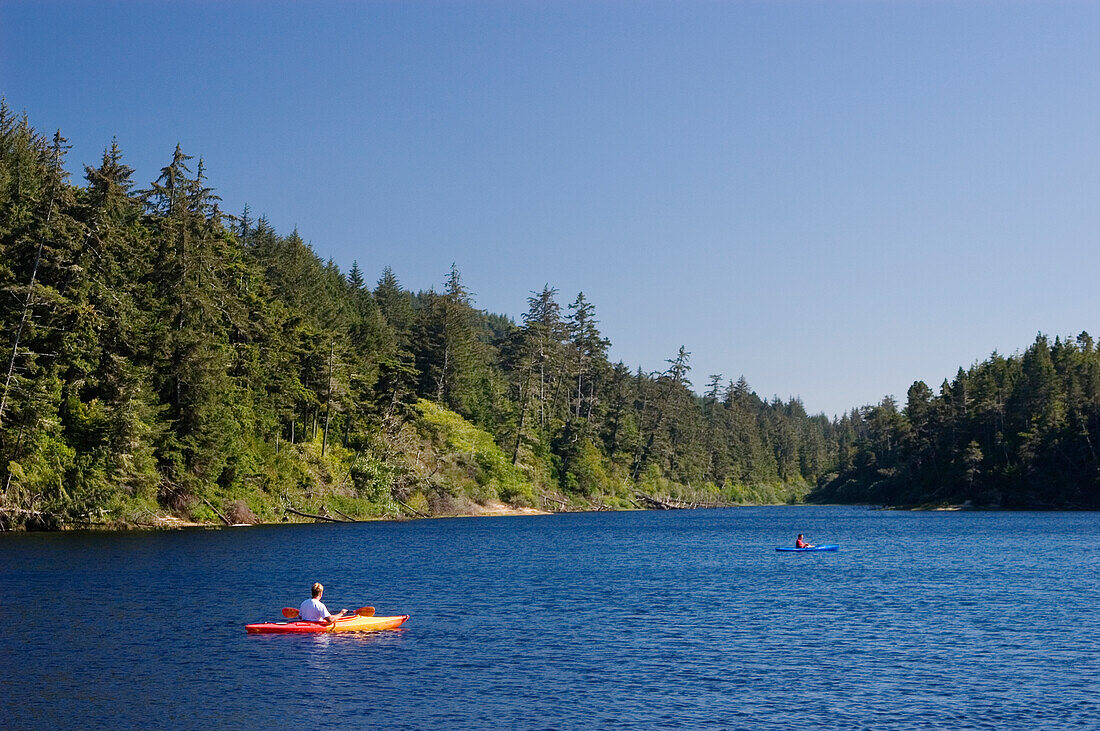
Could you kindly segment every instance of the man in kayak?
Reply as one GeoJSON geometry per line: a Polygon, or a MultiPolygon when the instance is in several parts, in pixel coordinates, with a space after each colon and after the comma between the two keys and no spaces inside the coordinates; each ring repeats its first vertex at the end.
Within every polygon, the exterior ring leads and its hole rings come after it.
{"type": "Polygon", "coordinates": [[[795,544],[795,548],[801,549],[806,548],[811,548],[816,547],[812,544],[809,544],[803,541],[803,534],[798,534],[795,544]]]}
{"type": "Polygon", "coordinates": [[[342,610],[335,615],[330,614],[327,608],[321,601],[324,588],[322,584],[318,582],[312,586],[312,598],[302,603],[299,612],[300,618],[307,621],[318,622],[325,624],[330,624],[345,615],[347,610],[342,610]]]}

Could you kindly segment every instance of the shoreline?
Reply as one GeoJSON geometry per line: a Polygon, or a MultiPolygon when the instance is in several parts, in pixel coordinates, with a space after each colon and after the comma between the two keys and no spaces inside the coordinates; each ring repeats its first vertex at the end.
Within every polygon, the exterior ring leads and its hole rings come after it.
{"type": "MultiPolygon", "coordinates": [[[[33,529],[21,528],[1,530],[1,533],[84,531],[115,532],[136,531],[209,530],[252,527],[296,525],[313,525],[325,522],[348,524],[372,522],[403,522],[418,520],[491,517],[514,517],[552,515],[562,512],[607,512],[607,508],[587,510],[551,511],[530,507],[518,507],[496,501],[483,504],[472,504],[469,512],[412,516],[391,514],[347,520],[319,520],[299,519],[263,520],[252,523],[225,524],[218,522],[200,522],[186,520],[173,515],[153,515],[150,522],[128,522],[124,520],[104,522],[69,523],[55,529],[33,529]]],[[[977,506],[968,503],[941,505],[909,506],[862,505],[837,503],[800,503],[795,504],[776,504],[701,506],[693,509],[782,506],[787,507],[862,507],[872,510],[886,510],[916,512],[975,512],[992,511],[1003,512],[1054,511],[1079,512],[1088,508],[1013,508],[977,506]]],[[[631,512],[640,508],[618,508],[610,512],[631,512]]]]}
{"type": "MultiPolygon", "coordinates": [[[[236,528],[295,525],[312,525],[328,522],[339,524],[349,524],[373,522],[404,522],[412,520],[423,520],[457,518],[500,517],[550,515],[554,512],[528,507],[517,507],[498,502],[490,502],[483,505],[473,505],[471,512],[422,516],[418,517],[386,515],[382,516],[330,521],[320,520],[271,520],[227,525],[219,522],[202,522],[190,521],[171,515],[155,516],[150,523],[130,523],[123,521],[108,523],[73,523],[64,525],[59,531],[166,531],[191,529],[218,530],[236,528]]],[[[42,531],[36,530],[17,530],[8,532],[58,532],[49,530],[42,531]]]]}
{"type": "MultiPolygon", "coordinates": [[[[228,525],[216,522],[202,522],[186,521],[174,516],[158,516],[153,523],[129,524],[121,522],[114,525],[87,525],[73,524],[60,530],[149,531],[202,529],[207,530],[220,530],[234,528],[298,525],[313,525],[329,522],[344,524],[375,522],[404,522],[422,520],[494,517],[514,517],[554,515],[563,512],[627,512],[653,510],[645,508],[594,509],[589,510],[551,511],[529,507],[515,507],[498,501],[472,505],[470,512],[414,516],[402,515],[398,516],[388,515],[374,517],[358,518],[353,521],[329,520],[274,520],[228,525]]],[[[737,504],[692,508],[698,510],[714,508],[761,507],[818,507],[813,503],[742,505],[737,504]]],[[[888,507],[865,505],[870,509],[895,509],[888,507]]],[[[960,507],[938,508],[944,510],[969,509],[960,507]]]]}

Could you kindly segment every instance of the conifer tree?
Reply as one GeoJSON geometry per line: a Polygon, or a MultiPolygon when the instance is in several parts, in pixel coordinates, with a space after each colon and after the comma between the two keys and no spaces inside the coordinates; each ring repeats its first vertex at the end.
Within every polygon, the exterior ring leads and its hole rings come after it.
{"type": "Polygon", "coordinates": [[[594,317],[594,307],[581,292],[569,307],[571,311],[566,323],[567,332],[573,348],[574,370],[576,377],[576,386],[573,397],[573,418],[591,421],[597,400],[596,395],[602,366],[606,364],[606,353],[611,341],[601,336],[597,326],[598,322],[594,317]]]}
{"type": "Polygon", "coordinates": [[[353,261],[352,267],[348,275],[347,279],[349,287],[355,292],[361,292],[366,285],[357,261],[353,261]]]}
{"type": "Polygon", "coordinates": [[[172,428],[158,452],[167,472],[170,489],[191,493],[220,479],[234,457],[231,452],[240,445],[241,424],[235,417],[240,400],[228,373],[230,358],[226,331],[230,296],[224,275],[229,263],[228,238],[217,217],[216,198],[205,184],[201,160],[198,175],[190,177],[189,159],[177,145],[171,163],[163,168],[160,176],[145,194],[149,211],[149,224],[160,247],[158,255],[160,265],[153,277],[163,308],[159,314],[161,348],[154,361],[160,395],[168,405],[172,428]]]}
{"type": "MultiPolygon", "coordinates": [[[[98,350],[88,355],[91,367],[84,377],[82,402],[103,404],[102,435],[89,434],[103,451],[104,478],[131,496],[152,494],[159,479],[154,448],[163,430],[159,422],[160,408],[153,393],[153,375],[147,356],[150,346],[145,334],[150,330],[149,313],[152,308],[140,284],[151,276],[153,265],[149,257],[148,229],[143,225],[141,202],[131,195],[133,169],[124,164],[117,141],[112,141],[98,168],[85,167],[88,184],[82,216],[88,229],[81,265],[89,285],[88,296],[91,311],[99,314],[92,325],[98,350]]],[[[86,443],[77,449],[89,455],[94,451],[86,443]]]]}
{"type": "Polygon", "coordinates": [[[478,346],[474,331],[475,312],[471,304],[471,295],[463,282],[456,266],[452,264],[445,291],[441,294],[429,293],[426,305],[421,313],[419,351],[417,355],[417,365],[422,377],[422,393],[430,396],[443,405],[462,414],[469,414],[476,398],[475,387],[484,367],[484,353],[478,346]]]}

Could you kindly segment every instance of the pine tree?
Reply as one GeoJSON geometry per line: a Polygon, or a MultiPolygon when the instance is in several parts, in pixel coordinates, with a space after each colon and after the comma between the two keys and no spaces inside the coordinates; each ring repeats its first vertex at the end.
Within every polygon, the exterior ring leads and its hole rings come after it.
{"type": "Polygon", "coordinates": [[[526,441],[533,445],[549,442],[554,418],[557,414],[558,385],[565,380],[564,370],[566,361],[563,343],[568,334],[556,298],[557,290],[546,285],[540,293],[532,291],[528,301],[529,308],[523,317],[523,327],[514,333],[507,349],[507,369],[511,377],[513,397],[518,405],[518,416],[512,450],[513,464],[518,463],[521,445],[526,441]]]}
{"type": "Polygon", "coordinates": [[[584,418],[587,422],[591,421],[595,405],[601,367],[606,364],[606,353],[611,341],[603,337],[596,326],[598,322],[594,317],[594,307],[581,292],[569,307],[571,312],[566,322],[566,330],[573,349],[574,370],[576,377],[576,386],[573,396],[573,418],[578,419],[584,418]]]}
{"type": "Polygon", "coordinates": [[[471,304],[471,295],[462,281],[457,267],[452,264],[445,291],[441,294],[429,293],[426,306],[421,313],[419,346],[417,356],[417,365],[422,377],[421,387],[423,395],[429,395],[439,403],[462,414],[469,414],[477,397],[475,388],[486,366],[483,349],[479,347],[475,335],[474,324],[476,314],[471,304]]]}
{"type": "MultiPolygon", "coordinates": [[[[82,217],[89,231],[81,265],[89,284],[88,297],[90,311],[98,314],[92,326],[97,347],[88,357],[91,367],[84,377],[83,395],[78,395],[85,411],[95,411],[97,402],[102,404],[102,435],[88,435],[101,446],[106,480],[122,488],[129,496],[152,496],[159,477],[154,449],[162,429],[159,423],[160,407],[153,394],[153,374],[147,360],[150,305],[139,283],[149,277],[154,265],[149,259],[149,230],[142,224],[142,204],[131,195],[133,169],[124,164],[117,141],[112,141],[98,168],[86,166],[87,192],[82,217]]],[[[77,450],[86,455],[94,453],[87,442],[77,450]]]]}
{"type": "Polygon", "coordinates": [[[236,412],[241,399],[228,373],[231,357],[227,334],[231,303],[225,274],[230,265],[229,236],[220,223],[215,197],[205,183],[202,163],[193,179],[186,161],[192,159],[177,146],[171,162],[145,194],[149,212],[149,224],[159,245],[159,267],[152,279],[162,304],[158,319],[163,325],[161,345],[154,362],[159,379],[158,391],[168,405],[172,428],[158,452],[172,489],[189,493],[232,475],[233,452],[240,447],[241,424],[236,412]]]}
{"type": "Polygon", "coordinates": [[[359,269],[357,261],[353,261],[352,267],[348,275],[347,279],[349,287],[355,292],[359,292],[363,290],[365,286],[365,282],[360,269],[359,269]]]}

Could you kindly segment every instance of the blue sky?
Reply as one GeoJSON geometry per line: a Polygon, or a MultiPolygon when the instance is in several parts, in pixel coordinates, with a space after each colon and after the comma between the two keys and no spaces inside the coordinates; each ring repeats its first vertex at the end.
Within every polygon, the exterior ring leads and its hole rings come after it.
{"type": "Polygon", "coordinates": [[[345,270],[356,260],[372,282],[387,264],[411,290],[440,286],[455,261],[482,308],[519,318],[531,291],[556,286],[563,307],[581,290],[594,303],[614,359],[655,371],[683,345],[692,352],[693,380],[701,390],[712,373],[744,377],[762,396],[801,397],[809,411],[834,414],[904,392],[916,378],[937,386],[960,366],[1026,347],[1040,331],[1053,336],[1100,330],[1100,3],[1082,2],[340,2],[0,2],[0,92],[41,131],[60,129],[73,145],[68,167],[75,175],[116,137],[142,185],[154,179],[177,144],[202,159],[227,211],[264,213],[283,234],[294,229],[345,270]]]}

